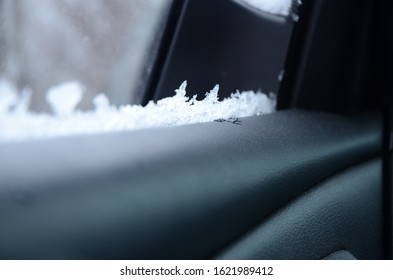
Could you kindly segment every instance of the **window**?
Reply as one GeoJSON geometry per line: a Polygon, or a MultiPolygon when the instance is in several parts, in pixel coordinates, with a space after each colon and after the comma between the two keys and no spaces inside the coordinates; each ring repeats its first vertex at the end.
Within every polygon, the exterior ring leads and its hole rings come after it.
{"type": "Polygon", "coordinates": [[[6,0],[1,5],[2,26],[1,41],[0,94],[11,93],[9,100],[0,95],[0,119],[0,141],[23,140],[89,133],[105,132],[213,121],[227,121],[238,124],[237,118],[274,112],[276,103],[275,97],[252,91],[277,92],[278,78],[286,52],[291,26],[281,14],[275,15],[283,19],[278,23],[260,18],[234,1],[184,1],[171,5],[172,1],[130,1],[118,0],[110,2],[102,0],[79,1],[71,0],[33,2],[24,0],[14,1],[6,0]],[[180,86],[177,97],[145,108],[127,106],[116,108],[109,105],[141,104],[152,98],[156,100],[173,96],[173,91],[180,86]],[[227,19],[244,19],[244,30],[240,30],[236,24],[227,24],[227,19]],[[264,36],[281,46],[277,51],[266,44],[264,36]],[[231,36],[237,36],[241,42],[240,47],[229,40],[231,36]],[[190,86],[198,86],[186,91],[186,79],[190,79],[190,86]],[[88,112],[73,114],[75,107],[88,112]],[[218,99],[231,96],[230,100],[219,103],[218,99]],[[217,83],[221,83],[225,89],[219,93],[217,83]],[[221,24],[214,26],[217,17],[221,17],[221,24]],[[46,114],[40,115],[36,112],[52,112],[55,116],[46,114]],[[270,38],[277,30],[279,39],[270,38]],[[209,86],[201,89],[201,82],[209,86]],[[177,84],[167,84],[173,81],[174,76],[177,84]],[[175,16],[175,23],[171,22],[175,10],[175,16]],[[158,68],[158,79],[154,74],[158,68]],[[202,103],[206,92],[210,92],[202,103]],[[189,30],[190,26],[199,30],[189,30]],[[241,93],[237,90],[249,90],[241,93]],[[163,40],[168,36],[173,38],[163,40]],[[203,47],[208,42],[208,48],[203,47]],[[161,85],[166,82],[166,88],[161,85]]]}
{"type": "Polygon", "coordinates": [[[45,99],[45,94],[51,87],[70,81],[78,81],[84,88],[84,97],[78,108],[87,109],[92,108],[92,97],[102,92],[106,93],[113,104],[139,103],[141,97],[139,93],[143,91],[154,61],[159,39],[162,34],[162,27],[168,13],[172,1],[138,0],[116,0],[112,1],[100,0],[81,1],[77,0],[42,0],[38,1],[22,0],[5,0],[0,2],[0,79],[10,82],[16,86],[19,91],[29,87],[33,93],[31,107],[34,111],[49,111],[50,108],[45,99]]]}

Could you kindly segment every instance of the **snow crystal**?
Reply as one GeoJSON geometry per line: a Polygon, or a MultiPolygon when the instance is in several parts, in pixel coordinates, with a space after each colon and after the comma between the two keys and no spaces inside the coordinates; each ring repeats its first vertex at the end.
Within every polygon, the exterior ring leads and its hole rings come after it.
{"type": "Polygon", "coordinates": [[[30,101],[31,91],[25,88],[20,95],[15,86],[4,80],[0,80],[0,143],[15,141],[26,141],[82,134],[102,133],[156,127],[163,127],[221,120],[271,113],[275,110],[276,102],[274,95],[268,96],[260,92],[246,91],[233,93],[230,98],[219,101],[218,96],[219,86],[217,85],[209,92],[203,100],[197,100],[195,95],[191,98],[186,96],[187,81],[183,82],[173,97],[164,98],[156,103],[151,100],[145,107],[138,105],[126,105],[118,107],[111,105],[107,97],[103,94],[98,95],[93,99],[94,110],[85,112],[75,109],[83,94],[83,86],[77,82],[68,82],[52,88],[47,92],[47,99],[55,114],[29,112],[28,107],[30,101]]]}
{"type": "Polygon", "coordinates": [[[292,4],[293,0],[239,0],[237,1],[243,2],[259,10],[272,14],[284,16],[288,16],[290,13],[292,6],[292,4]]]}

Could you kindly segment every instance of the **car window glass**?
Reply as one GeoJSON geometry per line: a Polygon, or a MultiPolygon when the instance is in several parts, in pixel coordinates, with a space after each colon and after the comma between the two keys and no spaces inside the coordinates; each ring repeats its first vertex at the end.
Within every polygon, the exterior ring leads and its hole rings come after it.
{"type": "Polygon", "coordinates": [[[92,100],[95,95],[105,91],[112,104],[138,103],[142,93],[153,62],[165,18],[172,0],[157,1],[153,0],[88,0],[84,1],[76,0],[1,0],[0,5],[0,79],[14,85],[20,93],[24,88],[28,88],[33,92],[30,109],[37,111],[50,111],[50,107],[44,96],[51,87],[76,80],[84,89],[84,97],[78,108],[85,109],[92,109],[92,100]]]}

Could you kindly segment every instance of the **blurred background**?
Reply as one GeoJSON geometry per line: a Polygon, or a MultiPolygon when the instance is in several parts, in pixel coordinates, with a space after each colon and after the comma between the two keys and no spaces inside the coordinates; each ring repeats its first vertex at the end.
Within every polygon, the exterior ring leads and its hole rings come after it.
{"type": "Polygon", "coordinates": [[[84,109],[92,109],[92,97],[104,91],[114,105],[140,103],[145,86],[158,49],[158,44],[163,32],[163,28],[172,0],[83,0],[0,0],[0,80],[10,81],[20,90],[28,87],[33,91],[31,111],[51,111],[45,99],[45,94],[49,88],[68,81],[79,81],[85,88],[84,98],[77,108],[84,109]]]}

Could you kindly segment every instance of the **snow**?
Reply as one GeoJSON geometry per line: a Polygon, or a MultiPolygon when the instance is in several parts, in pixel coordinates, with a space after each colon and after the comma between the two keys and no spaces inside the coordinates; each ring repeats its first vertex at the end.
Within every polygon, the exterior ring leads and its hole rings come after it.
{"type": "Polygon", "coordinates": [[[74,110],[77,104],[81,101],[83,94],[83,88],[78,81],[73,81],[71,82],[64,83],[54,87],[50,88],[46,96],[46,100],[51,106],[55,114],[60,115],[70,115],[74,110]]]}
{"type": "Polygon", "coordinates": [[[260,92],[249,91],[237,92],[233,94],[229,98],[219,101],[218,96],[219,86],[217,85],[209,92],[203,100],[197,100],[195,95],[191,98],[186,96],[187,81],[183,82],[174,96],[160,100],[156,103],[152,101],[144,107],[137,105],[126,105],[118,107],[111,105],[107,97],[102,92],[93,99],[95,109],[91,111],[82,111],[75,109],[83,94],[84,86],[76,81],[67,82],[51,88],[47,93],[47,100],[55,114],[29,112],[28,108],[32,91],[25,88],[20,94],[13,84],[5,80],[0,80],[0,143],[19,141],[27,141],[84,134],[103,133],[157,127],[164,127],[222,120],[233,120],[237,118],[270,113],[275,111],[276,102],[274,94],[269,96],[260,92]]]}
{"type": "Polygon", "coordinates": [[[287,16],[290,14],[293,0],[239,0],[237,1],[243,2],[259,10],[272,14],[276,15],[287,16]]]}

